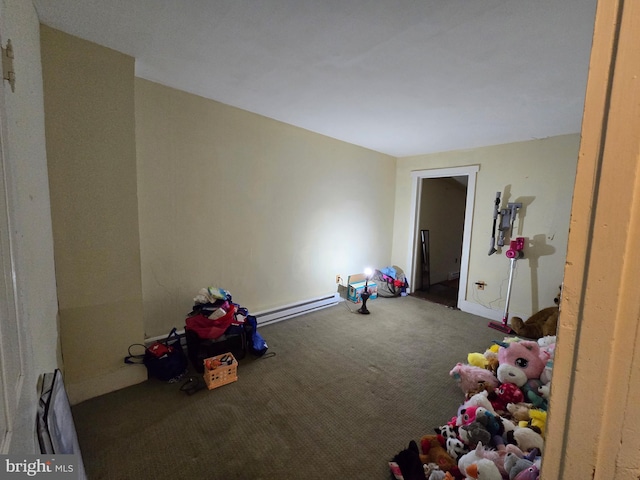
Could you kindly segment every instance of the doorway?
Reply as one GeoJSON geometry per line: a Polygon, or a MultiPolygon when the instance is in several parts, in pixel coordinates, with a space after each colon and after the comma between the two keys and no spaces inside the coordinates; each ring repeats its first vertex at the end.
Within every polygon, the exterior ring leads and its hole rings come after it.
{"type": "Polygon", "coordinates": [[[462,309],[466,299],[466,292],[471,223],[475,190],[475,178],[478,166],[425,170],[412,172],[412,211],[409,257],[407,264],[411,266],[408,278],[412,286],[411,295],[444,305],[450,308],[462,309]]]}

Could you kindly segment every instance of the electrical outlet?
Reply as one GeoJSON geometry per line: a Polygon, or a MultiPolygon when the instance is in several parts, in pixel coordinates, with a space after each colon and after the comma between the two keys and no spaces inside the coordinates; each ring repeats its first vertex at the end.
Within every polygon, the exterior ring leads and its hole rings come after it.
{"type": "Polygon", "coordinates": [[[478,290],[484,290],[485,286],[486,286],[486,282],[482,281],[477,281],[479,282],[475,282],[475,284],[478,290]]]}
{"type": "Polygon", "coordinates": [[[336,277],[336,282],[334,283],[338,284],[342,284],[342,276],[339,274],[337,274],[336,277]]]}

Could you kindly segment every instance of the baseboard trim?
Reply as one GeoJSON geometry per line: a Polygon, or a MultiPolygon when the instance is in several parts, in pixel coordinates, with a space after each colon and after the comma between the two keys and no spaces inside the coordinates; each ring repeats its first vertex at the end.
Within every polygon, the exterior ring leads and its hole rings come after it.
{"type": "Polygon", "coordinates": [[[476,303],[470,302],[464,300],[459,303],[459,308],[464,312],[476,315],[495,321],[502,321],[502,319],[504,312],[495,310],[476,303]]]}
{"type": "MultiPolygon", "coordinates": [[[[489,319],[489,320],[502,322],[504,313],[504,310],[494,310],[479,304],[464,300],[459,302],[458,308],[464,312],[476,315],[489,319]]],[[[512,317],[517,316],[521,318],[527,318],[530,316],[517,313],[509,313],[509,322],[512,317]]]]}

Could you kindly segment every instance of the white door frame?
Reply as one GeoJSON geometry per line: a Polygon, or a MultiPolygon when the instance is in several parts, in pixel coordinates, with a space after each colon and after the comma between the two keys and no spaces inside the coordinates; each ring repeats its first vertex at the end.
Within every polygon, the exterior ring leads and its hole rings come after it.
{"type": "Polygon", "coordinates": [[[466,288],[468,276],[468,269],[471,233],[475,194],[476,175],[479,170],[479,165],[471,165],[469,166],[411,171],[412,181],[410,220],[409,243],[407,263],[408,267],[407,278],[411,281],[411,285],[415,284],[414,272],[416,272],[415,246],[418,239],[418,212],[421,204],[422,194],[422,180],[426,178],[437,178],[463,176],[468,176],[464,226],[463,240],[460,267],[460,277],[457,307],[459,308],[466,300],[466,288]]]}
{"type": "MultiPolygon", "coordinates": [[[[0,454],[8,454],[11,448],[15,424],[19,422],[19,407],[25,394],[25,364],[26,354],[23,323],[18,300],[16,280],[18,276],[12,225],[12,204],[16,201],[14,192],[11,188],[11,180],[7,165],[9,158],[7,144],[8,137],[5,98],[6,83],[0,79],[0,454]]],[[[0,17],[2,17],[2,6],[0,2],[0,17]]],[[[2,35],[0,45],[4,45],[2,35]]]]}

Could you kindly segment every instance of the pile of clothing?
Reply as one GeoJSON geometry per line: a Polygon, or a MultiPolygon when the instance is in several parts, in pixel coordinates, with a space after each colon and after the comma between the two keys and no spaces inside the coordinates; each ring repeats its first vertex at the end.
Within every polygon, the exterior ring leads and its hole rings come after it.
{"type": "Polygon", "coordinates": [[[214,287],[207,287],[200,290],[194,299],[194,305],[192,310],[187,316],[185,322],[185,331],[189,356],[195,368],[200,371],[202,367],[201,362],[204,357],[216,355],[223,350],[231,351],[237,358],[242,358],[247,350],[258,357],[265,354],[268,348],[267,343],[257,330],[257,320],[255,316],[249,314],[248,309],[233,302],[232,295],[225,289],[214,287]]]}

